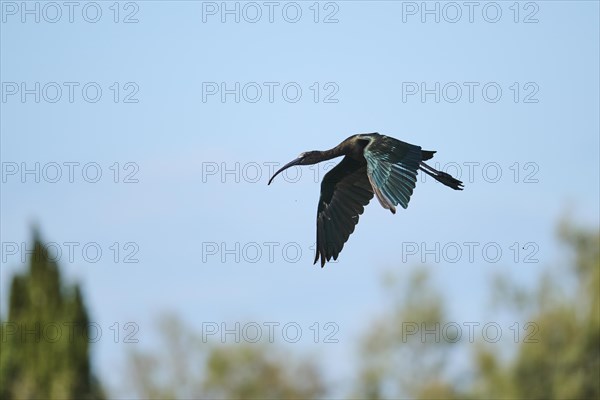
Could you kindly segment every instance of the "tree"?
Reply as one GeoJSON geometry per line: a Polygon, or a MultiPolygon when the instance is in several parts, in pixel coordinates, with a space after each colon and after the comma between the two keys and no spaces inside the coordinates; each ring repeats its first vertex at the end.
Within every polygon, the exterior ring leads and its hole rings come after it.
{"type": "Polygon", "coordinates": [[[33,239],[34,247],[28,270],[23,274],[14,276],[11,283],[7,321],[2,322],[0,364],[0,397],[4,399],[43,398],[66,398],[89,399],[104,398],[102,391],[91,372],[89,356],[88,315],[78,286],[62,288],[58,264],[50,258],[36,231],[33,239]]]}
{"type": "Polygon", "coordinates": [[[516,358],[503,366],[498,355],[482,347],[476,356],[481,385],[474,393],[485,397],[502,396],[518,398],[537,398],[596,399],[600,398],[600,306],[600,237],[599,233],[580,230],[563,223],[559,230],[559,236],[563,244],[568,245],[572,258],[566,262],[568,268],[564,268],[555,276],[549,274],[541,281],[534,296],[529,297],[528,309],[534,310],[527,319],[535,322],[538,331],[536,341],[521,341],[516,358]],[[569,282],[569,278],[574,278],[574,290],[565,289],[559,282],[569,282]]]}
{"type": "Polygon", "coordinates": [[[442,296],[431,283],[427,270],[419,269],[414,272],[407,282],[398,281],[394,276],[388,276],[385,282],[391,296],[391,309],[375,322],[362,343],[361,352],[361,368],[355,396],[359,398],[379,399],[384,398],[450,398],[454,396],[454,388],[445,382],[449,353],[452,347],[452,332],[448,332],[450,340],[443,340],[430,332],[438,332],[443,325],[445,313],[442,296]]]}
{"type": "Polygon", "coordinates": [[[536,332],[534,340],[519,340],[514,357],[504,358],[506,347],[480,342],[476,344],[470,371],[458,376],[468,376],[459,383],[445,369],[452,340],[432,341],[417,335],[407,335],[406,329],[412,327],[409,322],[416,321],[430,326],[436,323],[444,324],[443,300],[436,289],[428,285],[427,274],[421,271],[416,273],[406,287],[394,288],[394,293],[404,293],[403,297],[397,298],[375,329],[368,334],[362,347],[363,363],[360,373],[359,396],[373,398],[493,398],[600,399],[600,259],[600,235],[596,232],[579,230],[563,224],[560,229],[559,237],[574,256],[565,262],[566,267],[558,271],[547,270],[533,292],[524,289],[511,279],[503,277],[496,282],[495,302],[510,308],[524,320],[531,321],[536,332]],[[565,282],[575,282],[570,291],[565,282]]]}
{"type": "Polygon", "coordinates": [[[312,399],[321,398],[324,394],[325,387],[314,364],[304,360],[297,360],[290,354],[286,354],[272,344],[250,344],[217,344],[200,340],[199,334],[184,326],[178,318],[167,316],[161,319],[159,327],[162,339],[161,351],[144,352],[135,351],[130,354],[128,383],[138,397],[151,399],[174,398],[246,399],[312,399]]]}

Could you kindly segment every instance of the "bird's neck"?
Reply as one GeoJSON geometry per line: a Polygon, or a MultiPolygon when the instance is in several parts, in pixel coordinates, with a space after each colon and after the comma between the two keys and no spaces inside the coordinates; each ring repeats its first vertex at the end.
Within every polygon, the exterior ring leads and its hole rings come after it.
{"type": "Polygon", "coordinates": [[[320,161],[324,161],[339,157],[345,155],[345,153],[341,147],[337,146],[331,149],[327,150],[325,150],[320,152],[320,161]]]}

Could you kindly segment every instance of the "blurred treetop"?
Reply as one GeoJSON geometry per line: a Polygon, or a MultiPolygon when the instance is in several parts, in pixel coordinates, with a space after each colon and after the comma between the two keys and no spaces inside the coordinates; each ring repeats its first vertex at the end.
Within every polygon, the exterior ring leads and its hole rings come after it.
{"type": "Polygon", "coordinates": [[[91,374],[89,354],[88,315],[78,286],[66,288],[62,287],[58,264],[49,258],[47,249],[43,246],[38,233],[34,231],[33,252],[29,256],[29,269],[22,274],[14,276],[11,282],[7,321],[2,321],[2,350],[0,354],[0,398],[5,399],[95,399],[104,397],[100,387],[91,374]]]}

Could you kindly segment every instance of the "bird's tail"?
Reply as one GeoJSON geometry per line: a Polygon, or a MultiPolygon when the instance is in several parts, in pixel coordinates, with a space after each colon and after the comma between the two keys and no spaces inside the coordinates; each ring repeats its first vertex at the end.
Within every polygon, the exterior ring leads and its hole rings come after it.
{"type": "Polygon", "coordinates": [[[436,152],[437,151],[431,151],[423,150],[421,151],[422,157],[422,161],[424,161],[428,160],[432,158],[436,152]]]}
{"type": "Polygon", "coordinates": [[[439,182],[455,190],[463,190],[463,184],[460,180],[456,179],[449,174],[435,169],[421,161],[419,169],[435,179],[439,182]]]}

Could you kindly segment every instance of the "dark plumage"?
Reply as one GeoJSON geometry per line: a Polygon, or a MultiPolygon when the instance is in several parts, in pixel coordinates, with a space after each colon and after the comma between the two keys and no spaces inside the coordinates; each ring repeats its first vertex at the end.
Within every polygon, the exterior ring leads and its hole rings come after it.
{"type": "Polygon", "coordinates": [[[294,165],[309,165],[341,156],[345,156],[340,163],[326,174],[322,182],[317,214],[317,234],[315,264],[320,258],[322,267],[332,258],[336,260],[344,245],[353,231],[365,207],[375,195],[383,207],[395,214],[397,205],[407,208],[416,183],[418,170],[422,171],[445,185],[457,190],[463,190],[462,182],[443,172],[436,170],[423,162],[432,158],[435,152],[423,150],[418,146],[376,133],[353,135],[332,149],[324,151],[312,151],[300,154],[296,159],[285,165],[270,178],[269,185],[280,172],[294,165]]]}

